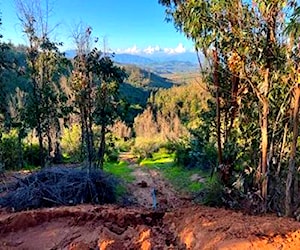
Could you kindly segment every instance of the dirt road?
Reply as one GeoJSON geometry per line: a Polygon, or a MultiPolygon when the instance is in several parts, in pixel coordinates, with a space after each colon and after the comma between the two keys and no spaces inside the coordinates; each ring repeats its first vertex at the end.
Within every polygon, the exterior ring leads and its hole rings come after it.
{"type": "Polygon", "coordinates": [[[80,250],[91,249],[110,249],[114,250],[141,249],[145,250],[156,249],[243,249],[300,249],[300,223],[290,219],[271,216],[250,216],[231,211],[194,205],[187,199],[178,195],[170,185],[166,183],[158,171],[146,169],[132,164],[136,181],[128,186],[135,199],[135,205],[128,207],[122,207],[110,205],[102,206],[84,205],[73,207],[63,207],[47,209],[42,209],[24,212],[12,213],[1,211],[0,216],[0,249],[76,249],[80,250]],[[152,189],[156,189],[156,208],[153,207],[152,189]]]}

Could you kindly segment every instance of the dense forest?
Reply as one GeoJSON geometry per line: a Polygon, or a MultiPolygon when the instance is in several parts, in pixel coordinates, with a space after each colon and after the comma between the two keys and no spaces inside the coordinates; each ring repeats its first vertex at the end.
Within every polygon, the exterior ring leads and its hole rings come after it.
{"type": "Polygon", "coordinates": [[[0,171],[17,170],[38,166],[45,168],[58,164],[79,163],[89,171],[103,168],[104,162],[117,161],[120,152],[131,152],[140,160],[153,157],[157,151],[175,155],[176,163],[187,170],[193,169],[212,177],[217,181],[201,193],[208,204],[240,209],[245,208],[256,213],[274,212],[291,216],[297,210],[300,201],[299,160],[298,146],[300,81],[299,54],[300,47],[299,32],[300,8],[295,1],[272,0],[246,1],[235,0],[229,1],[213,0],[209,1],[159,0],[160,4],[165,7],[167,20],[174,23],[175,27],[193,41],[199,58],[199,69],[196,74],[173,76],[158,75],[151,71],[132,65],[115,64],[113,55],[97,48],[91,27],[80,24],[72,35],[76,49],[75,58],[67,58],[60,50],[61,43],[50,38],[46,23],[38,9],[19,1],[18,8],[20,21],[27,38],[27,46],[1,42],[0,54],[0,171]]]}

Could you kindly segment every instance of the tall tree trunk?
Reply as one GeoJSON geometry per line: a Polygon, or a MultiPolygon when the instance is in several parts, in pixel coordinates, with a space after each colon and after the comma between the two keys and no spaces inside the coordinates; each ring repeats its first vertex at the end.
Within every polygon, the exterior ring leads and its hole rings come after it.
{"type": "Polygon", "coordinates": [[[98,154],[98,162],[97,167],[101,169],[103,169],[104,158],[105,150],[105,139],[106,129],[105,125],[102,125],[101,129],[100,140],[100,144],[98,154]]]}
{"type": "Polygon", "coordinates": [[[267,156],[268,150],[268,114],[269,106],[267,101],[266,100],[263,104],[263,111],[261,129],[261,137],[262,135],[261,144],[262,155],[261,162],[261,176],[262,180],[261,189],[261,193],[264,200],[265,205],[264,203],[266,209],[267,195],[268,175],[267,176],[268,168],[268,154],[267,156]]]}
{"type": "Polygon", "coordinates": [[[37,133],[38,133],[39,149],[39,158],[41,166],[41,168],[44,168],[45,166],[44,152],[43,141],[43,137],[41,131],[40,124],[38,124],[37,133]]]}
{"type": "Polygon", "coordinates": [[[88,167],[89,171],[91,170],[92,166],[91,149],[90,142],[90,134],[88,120],[88,113],[87,115],[88,110],[86,109],[84,109],[84,114],[83,118],[84,128],[85,146],[86,159],[88,164],[88,167]]]}
{"type": "Polygon", "coordinates": [[[286,141],[288,129],[288,123],[286,123],[284,129],[283,139],[280,152],[279,160],[276,172],[276,178],[279,179],[280,172],[281,170],[281,166],[284,153],[285,145],[286,145],[286,141]]]}
{"type": "MultiPolygon", "coordinates": [[[[300,89],[299,84],[298,82],[294,95],[294,100],[293,121],[293,139],[292,141],[290,155],[288,172],[286,184],[285,203],[285,212],[286,216],[290,216],[292,212],[292,201],[294,194],[292,187],[293,181],[295,181],[295,160],[296,156],[297,144],[299,129],[299,105],[300,89]]],[[[299,78],[298,81],[300,80],[299,78]]]]}
{"type": "Polygon", "coordinates": [[[54,159],[54,163],[59,164],[57,163],[62,163],[62,158],[61,145],[61,127],[60,120],[58,119],[56,119],[55,124],[55,144],[54,159]]]}
{"type": "Polygon", "coordinates": [[[219,61],[217,49],[216,48],[213,52],[214,69],[213,78],[214,83],[216,90],[216,112],[217,132],[217,137],[218,157],[218,164],[221,165],[223,161],[222,158],[222,152],[221,133],[221,123],[220,104],[220,89],[218,73],[219,65],[219,61]]]}
{"type": "Polygon", "coordinates": [[[46,161],[47,166],[49,166],[49,164],[51,165],[52,158],[52,154],[51,156],[53,148],[52,147],[52,142],[51,133],[49,125],[47,127],[47,134],[46,132],[47,136],[48,147],[46,161]]]}
{"type": "Polygon", "coordinates": [[[261,194],[263,198],[264,203],[263,206],[264,211],[266,211],[267,207],[268,184],[268,123],[269,103],[268,99],[269,83],[269,68],[267,68],[265,72],[264,78],[263,95],[262,102],[263,108],[262,106],[261,129],[261,169],[260,173],[261,183],[261,194]]]}
{"type": "Polygon", "coordinates": [[[234,75],[233,74],[232,78],[231,99],[231,110],[230,122],[228,132],[229,135],[233,127],[234,121],[236,117],[237,113],[238,105],[237,101],[238,91],[240,79],[238,76],[234,75]]]}

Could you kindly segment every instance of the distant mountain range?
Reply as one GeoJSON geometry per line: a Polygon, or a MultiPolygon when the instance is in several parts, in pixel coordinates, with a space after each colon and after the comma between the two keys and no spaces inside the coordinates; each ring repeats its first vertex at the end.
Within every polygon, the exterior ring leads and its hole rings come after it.
{"type": "MultiPolygon", "coordinates": [[[[195,52],[190,52],[169,54],[161,52],[156,53],[150,54],[142,53],[144,54],[132,54],[126,53],[112,54],[113,59],[116,63],[123,64],[127,64],[136,65],[159,74],[185,72],[190,72],[198,70],[198,61],[197,56],[195,52]]],[[[76,53],[75,50],[69,50],[64,52],[68,58],[74,57],[76,53]]]]}
{"type": "Polygon", "coordinates": [[[160,74],[165,73],[186,72],[193,71],[197,70],[198,66],[198,62],[197,55],[191,52],[184,52],[186,53],[174,54],[159,53],[138,55],[134,54],[114,54],[114,60],[119,63],[124,64],[133,64],[151,70],[156,73],[160,74]]]}

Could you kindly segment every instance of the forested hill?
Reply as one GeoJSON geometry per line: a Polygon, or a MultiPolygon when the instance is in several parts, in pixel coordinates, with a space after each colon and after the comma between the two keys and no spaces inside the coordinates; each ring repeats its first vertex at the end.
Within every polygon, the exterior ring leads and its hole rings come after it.
{"type": "Polygon", "coordinates": [[[167,88],[171,88],[174,84],[170,80],[159,75],[155,73],[153,73],[149,68],[148,70],[140,68],[134,65],[125,65],[124,67],[128,75],[127,82],[135,86],[142,87],[148,89],[167,88]]]}
{"type": "Polygon", "coordinates": [[[120,96],[130,105],[130,109],[127,115],[126,120],[127,122],[132,123],[135,117],[145,109],[147,103],[150,96],[151,92],[155,92],[161,89],[168,89],[174,86],[174,82],[167,78],[163,77],[148,70],[140,68],[134,65],[125,65],[124,68],[128,76],[124,83],[120,84],[120,96]]]}

